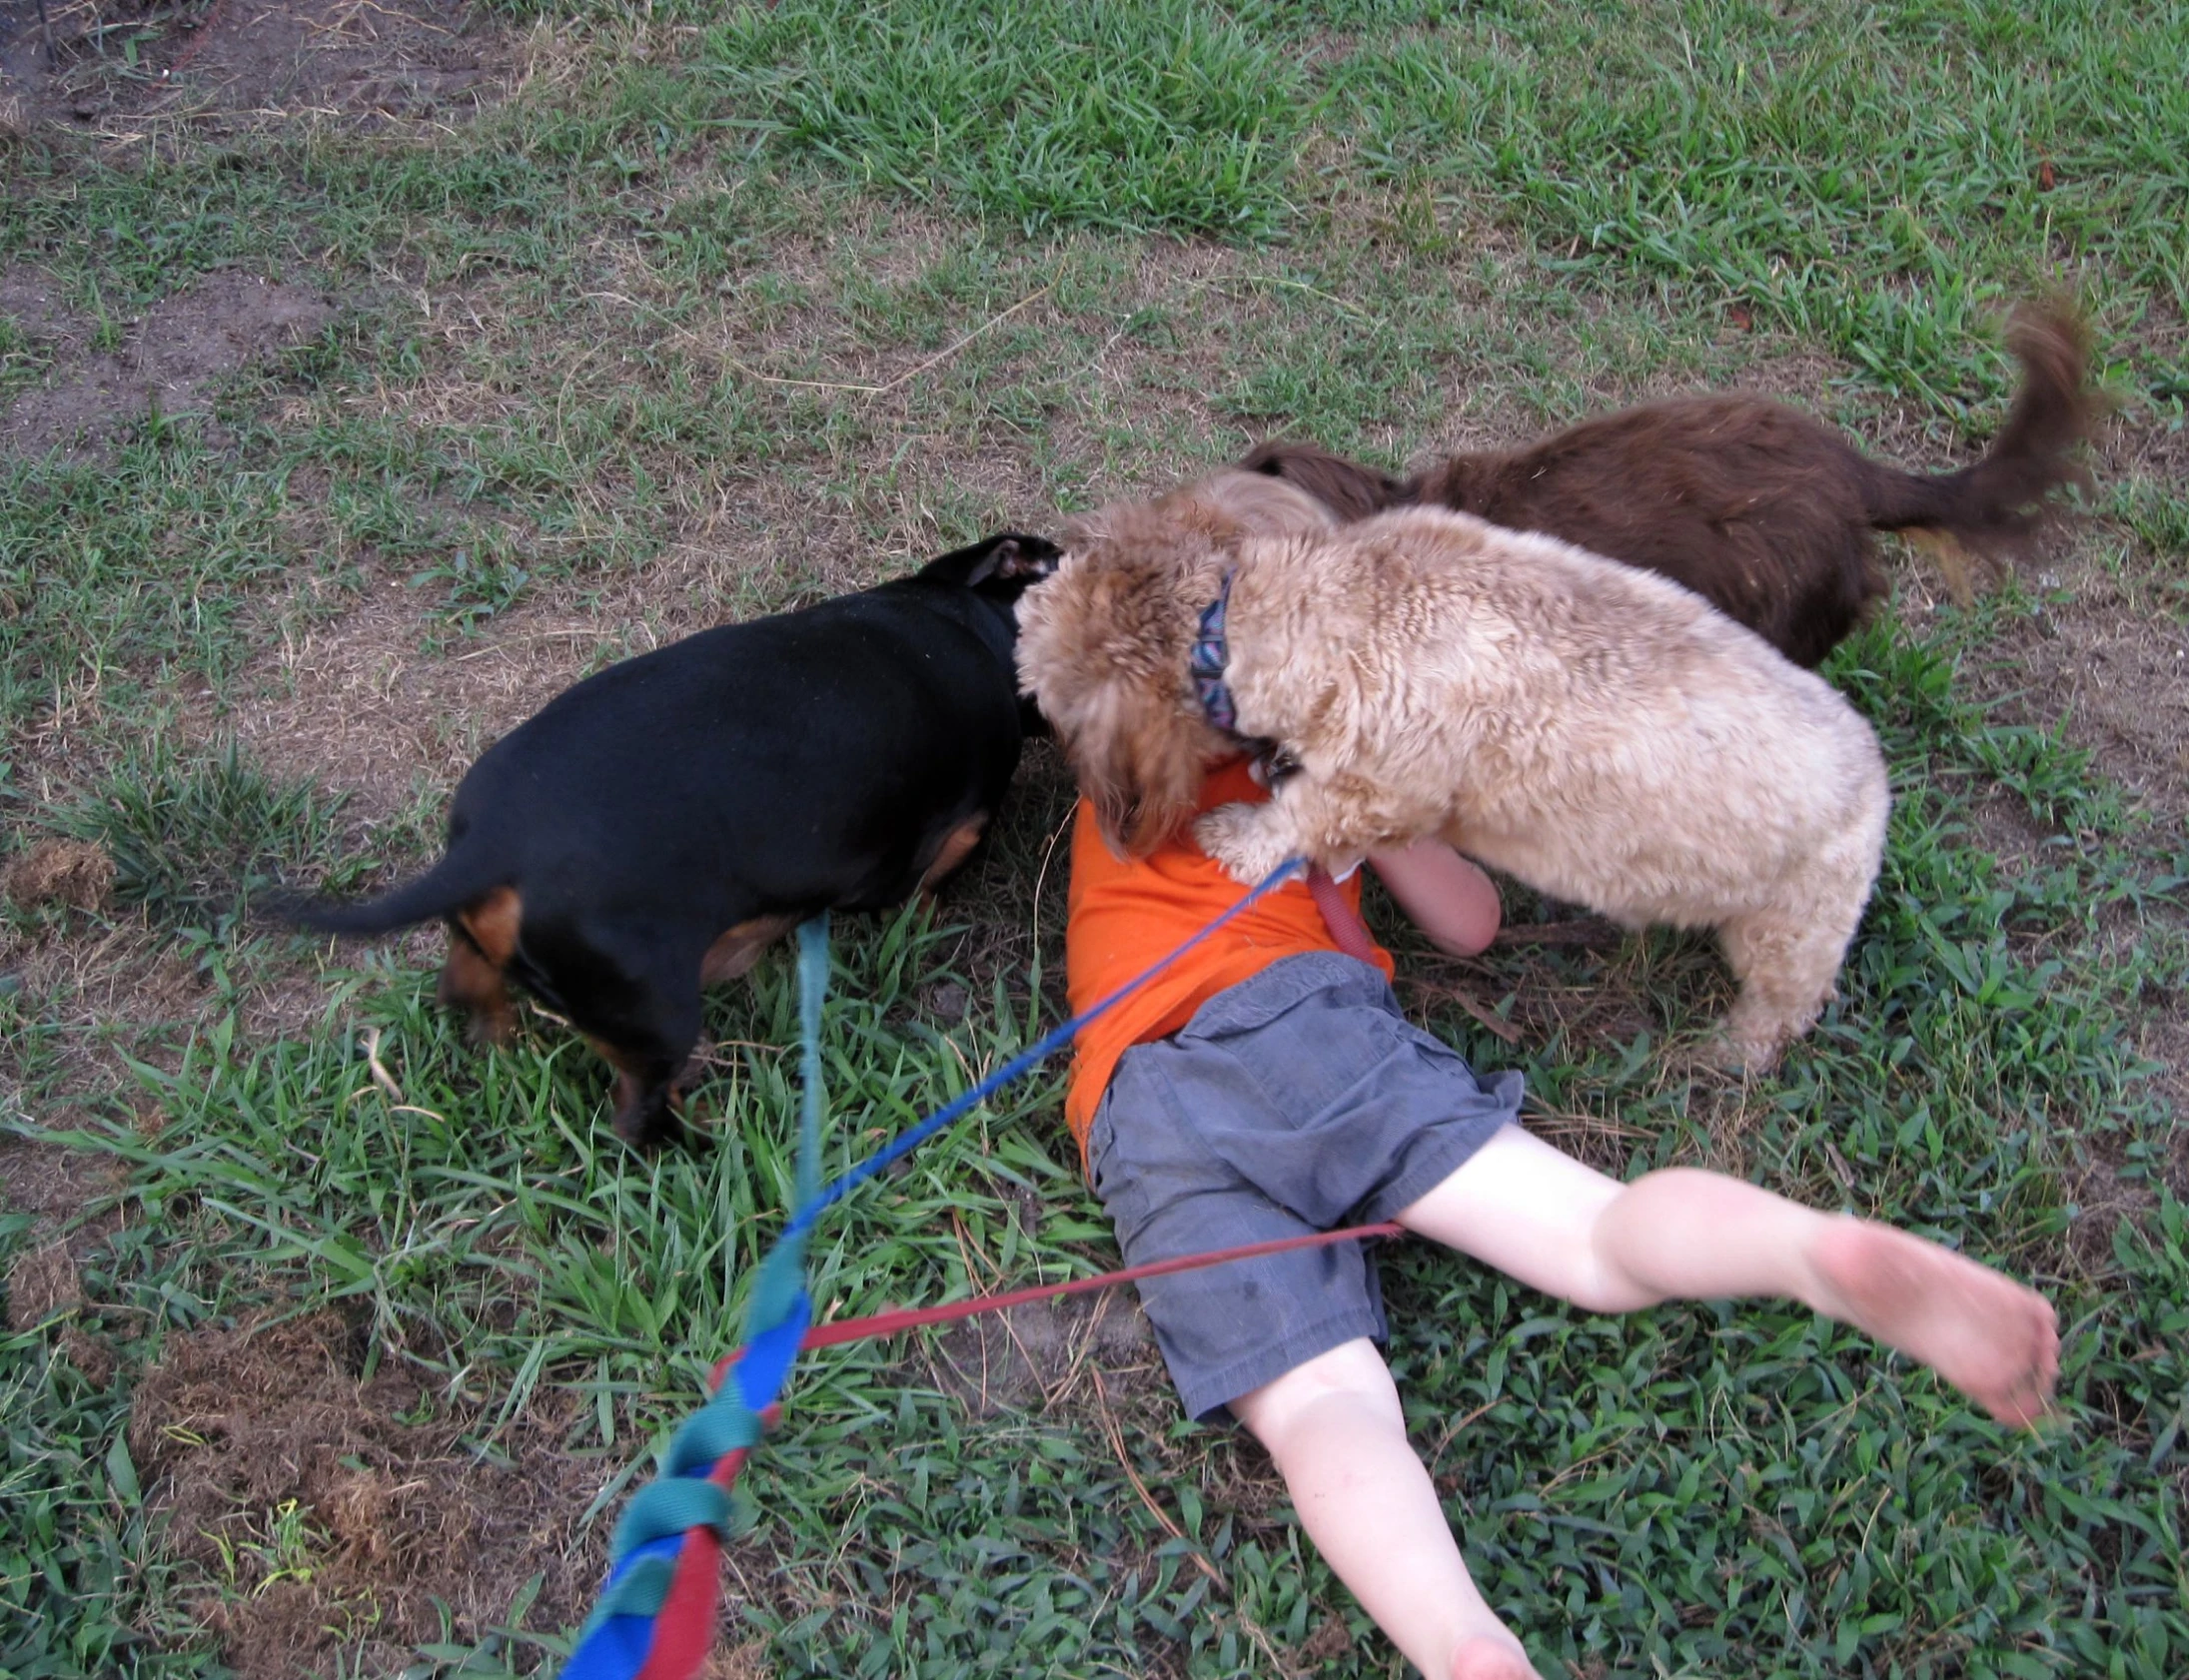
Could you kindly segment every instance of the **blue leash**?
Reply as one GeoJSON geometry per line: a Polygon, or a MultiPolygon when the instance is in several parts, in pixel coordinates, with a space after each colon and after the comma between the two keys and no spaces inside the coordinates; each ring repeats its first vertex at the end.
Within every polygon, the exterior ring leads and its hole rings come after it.
{"type": "Polygon", "coordinates": [[[761,1413],[777,1402],[812,1314],[803,1274],[804,1243],[823,1212],[1032,1068],[1291,877],[1302,865],[1290,859],[1192,937],[1098,1002],[1066,1021],[964,1093],[825,1186],[819,1184],[821,1085],[819,1035],[828,971],[826,912],[798,928],[802,1082],[795,1210],[758,1269],[746,1309],[744,1353],[709,1401],[679,1426],[665,1453],[658,1476],[630,1499],[611,1536],[609,1577],[560,1675],[561,1680],[631,1680],[647,1662],[656,1614],[668,1592],[685,1531],[702,1526],[726,1533],[731,1515],[730,1495],[706,1478],[721,1455],[759,1442],[761,1413]]]}

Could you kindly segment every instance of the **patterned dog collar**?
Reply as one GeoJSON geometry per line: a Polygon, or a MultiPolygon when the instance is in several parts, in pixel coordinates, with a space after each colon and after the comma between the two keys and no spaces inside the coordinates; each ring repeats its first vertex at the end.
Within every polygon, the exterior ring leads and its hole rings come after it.
{"type": "Polygon", "coordinates": [[[1210,725],[1227,734],[1237,734],[1237,715],[1234,700],[1224,679],[1229,656],[1226,629],[1229,596],[1234,573],[1227,569],[1218,596],[1201,613],[1197,636],[1190,654],[1189,669],[1202,710],[1210,725]]]}

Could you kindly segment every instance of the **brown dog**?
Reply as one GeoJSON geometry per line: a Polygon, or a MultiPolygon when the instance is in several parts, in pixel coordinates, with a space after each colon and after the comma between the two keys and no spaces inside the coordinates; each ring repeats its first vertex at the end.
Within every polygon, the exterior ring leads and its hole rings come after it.
{"type": "Polygon", "coordinates": [[[1826,423],[1782,404],[1738,393],[1671,399],[1587,421],[1522,449],[1460,454],[1403,480],[1304,443],[1269,443],[1250,453],[1241,466],[1296,483],[1346,521],[1409,502],[1443,506],[1516,530],[1537,530],[1682,583],[1807,667],[1817,665],[1885,590],[1870,533],[1900,530],[1934,548],[1959,590],[1967,587],[1958,560],[1966,552],[1993,570],[2026,548],[2052,489],[2087,476],[2072,458],[2096,409],[2086,385],[2088,339],[2079,319],[2061,305],[2023,305],[2010,318],[2007,341],[2023,368],[2023,385],[1990,451],[1972,466],[1940,475],[1913,474],[1871,461],[1826,423]]]}

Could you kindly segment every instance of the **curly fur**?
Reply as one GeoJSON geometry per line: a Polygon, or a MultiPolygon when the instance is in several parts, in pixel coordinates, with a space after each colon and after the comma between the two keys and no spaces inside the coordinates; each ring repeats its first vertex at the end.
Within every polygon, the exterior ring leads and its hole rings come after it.
{"type": "Polygon", "coordinates": [[[1021,598],[1021,683],[1056,725],[1113,842],[1139,849],[1178,815],[1210,759],[1236,748],[1201,719],[1184,667],[1196,617],[1232,566],[1228,673],[1241,735],[1279,742],[1301,766],[1263,806],[1224,806],[1199,820],[1200,843],[1242,882],[1297,854],[1342,873],[1369,851],[1433,835],[1551,895],[1587,904],[1627,925],[1713,926],[1741,989],[1725,1030],[1733,1058],[1757,1069],[1812,1024],[1827,998],[1878,869],[1890,796],[1874,735],[1836,692],[1683,588],[1561,542],[1437,509],[1398,509],[1337,529],[1243,538],[1219,553],[1184,531],[1191,490],[1130,516],[1111,515],[1098,541],[1069,547],[1056,575],[1021,598]]]}
{"type": "Polygon", "coordinates": [[[1237,744],[1207,724],[1196,707],[1182,715],[1166,700],[1171,681],[1183,684],[1198,611],[1214,594],[1225,562],[1248,538],[1331,531],[1336,524],[1320,502],[1293,485],[1262,476],[1228,470],[1149,503],[1117,503],[1073,520],[1061,536],[1065,551],[1100,552],[1110,558],[1088,576],[1070,615],[1051,614],[1032,591],[1020,598],[1020,630],[1045,640],[1044,665],[1111,672],[1116,680],[1055,696],[1055,709],[1025,682],[1066,751],[1113,847],[1133,856],[1145,855],[1191,815],[1204,768],[1237,750],[1237,744]],[[1183,618],[1167,606],[1165,582],[1174,579],[1206,580],[1206,594],[1183,618]]]}
{"type": "Polygon", "coordinates": [[[1824,421],[1764,398],[1730,393],[1671,399],[1586,421],[1522,449],[1459,454],[1403,480],[1306,443],[1265,443],[1241,467],[1296,483],[1346,520],[1413,503],[1450,507],[1514,529],[1537,530],[1668,577],[1692,589],[1805,666],[1817,665],[1885,592],[1871,533],[1883,528],[1911,534],[1935,554],[1958,592],[1966,593],[1963,554],[1995,572],[2029,548],[2054,488],[2087,479],[2074,457],[2100,406],[2086,386],[2089,338],[2077,315],[2061,304],[2023,304],[2010,317],[2006,341],[2023,368],[2023,385],[1989,452],[1971,466],[1945,474],[1913,474],[1870,460],[1824,421]]]}

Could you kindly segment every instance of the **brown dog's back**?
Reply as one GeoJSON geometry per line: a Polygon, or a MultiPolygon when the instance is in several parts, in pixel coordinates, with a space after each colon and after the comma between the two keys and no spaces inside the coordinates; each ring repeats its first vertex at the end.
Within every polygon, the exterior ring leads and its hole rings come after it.
{"type": "Polygon", "coordinates": [[[2084,477],[2072,457],[2094,410],[2085,386],[2088,340],[2076,317],[2060,306],[2023,306],[2009,323],[2009,343],[2025,371],[2022,388],[1991,450],[1971,467],[1940,475],[1913,474],[1867,459],[1826,423],[1776,402],[1740,394],[1672,399],[1590,420],[1523,449],[1459,454],[1404,481],[1305,444],[1265,444],[1242,465],[1295,482],[1349,520],[1409,501],[1450,507],[1513,529],[1536,530],[1670,578],[1695,591],[1805,666],[1817,665],[1884,591],[1870,533],[1875,529],[1934,532],[1993,566],[2020,553],[2052,488],[2084,477]]]}

